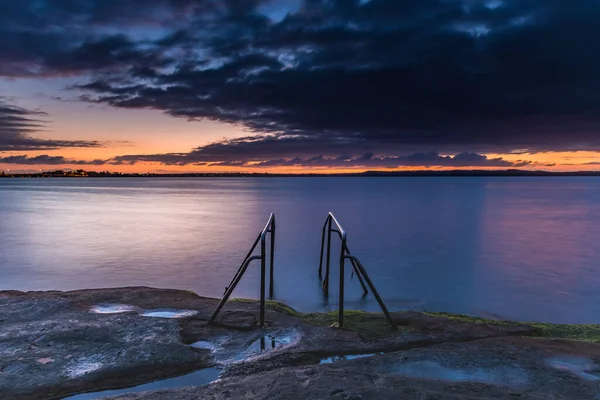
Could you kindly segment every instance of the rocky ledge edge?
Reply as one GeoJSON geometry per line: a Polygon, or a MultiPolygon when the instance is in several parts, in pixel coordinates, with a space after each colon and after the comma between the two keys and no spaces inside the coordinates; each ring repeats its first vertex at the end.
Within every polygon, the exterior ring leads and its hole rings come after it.
{"type": "Polygon", "coordinates": [[[336,313],[300,313],[279,302],[268,302],[265,329],[258,328],[259,305],[256,301],[237,299],[228,302],[214,324],[206,324],[219,299],[202,297],[188,291],[139,287],[123,288],[36,292],[0,291],[0,399],[60,399],[88,392],[97,392],[86,398],[103,398],[107,390],[123,389],[115,399],[339,399],[541,399],[600,399],[600,325],[561,325],[488,320],[461,315],[407,311],[391,313],[399,329],[392,330],[381,314],[352,311],[345,312],[345,330],[335,327],[336,313]],[[193,383],[152,391],[128,392],[129,388],[197,372],[207,374],[193,383]]]}

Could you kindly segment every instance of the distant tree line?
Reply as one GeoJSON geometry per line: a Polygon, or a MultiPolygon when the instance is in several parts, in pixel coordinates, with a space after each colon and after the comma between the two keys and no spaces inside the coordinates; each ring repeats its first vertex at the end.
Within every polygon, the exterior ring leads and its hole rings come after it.
{"type": "Polygon", "coordinates": [[[127,173],[104,171],[87,171],[80,169],[76,170],[61,170],[45,171],[37,173],[13,173],[0,171],[0,178],[20,177],[24,178],[85,177],[117,177],[121,178],[132,177],[245,177],[316,177],[320,176],[347,177],[489,177],[512,176],[516,177],[539,176],[600,176],[600,171],[553,172],[547,171],[513,170],[441,170],[387,171],[371,171],[352,173],[337,173],[333,174],[319,173],[298,173],[294,174],[274,173],[245,173],[241,172],[225,173],[127,173]]]}

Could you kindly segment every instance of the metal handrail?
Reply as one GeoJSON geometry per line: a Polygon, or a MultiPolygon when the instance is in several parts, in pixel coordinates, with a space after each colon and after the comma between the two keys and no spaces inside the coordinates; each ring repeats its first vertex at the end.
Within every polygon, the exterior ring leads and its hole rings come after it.
{"type": "Polygon", "coordinates": [[[250,250],[241,264],[229,285],[225,289],[224,296],[219,303],[210,318],[208,323],[213,323],[221,310],[233,292],[251,262],[255,260],[261,260],[261,276],[260,299],[260,327],[263,328],[265,320],[265,305],[266,301],[265,297],[266,287],[266,235],[270,233],[270,272],[269,295],[273,299],[274,289],[274,257],[275,235],[276,225],[275,220],[275,216],[272,212],[263,230],[259,233],[250,250]],[[260,250],[260,255],[251,256],[260,241],[261,245],[260,250]]]}
{"type": "Polygon", "coordinates": [[[330,264],[331,246],[331,233],[336,232],[339,236],[341,241],[340,260],[339,299],[339,306],[338,324],[340,328],[343,328],[344,316],[344,274],[345,260],[349,259],[364,291],[365,296],[368,292],[364,281],[365,281],[378,302],[390,325],[395,329],[397,328],[391,316],[369,277],[364,267],[358,258],[350,253],[347,244],[347,233],[332,213],[329,212],[323,227],[320,256],[319,273],[319,277],[322,278],[322,272],[323,256],[325,245],[325,237],[327,231],[327,245],[325,278],[322,286],[325,293],[328,297],[329,287],[330,264]],[[332,225],[335,224],[335,229],[332,225]]]}
{"type": "MultiPolygon", "coordinates": [[[[322,266],[325,237],[325,232],[328,231],[327,244],[326,269],[326,276],[322,286],[326,295],[328,295],[329,287],[330,254],[331,250],[330,248],[331,236],[331,232],[337,233],[342,243],[342,251],[349,256],[351,253],[347,245],[347,236],[346,232],[333,214],[329,212],[323,227],[321,246],[319,272],[319,277],[322,278],[322,266]],[[332,223],[335,223],[337,229],[332,228],[332,223]]],[[[363,289],[363,295],[366,296],[368,291],[362,278],[355,261],[351,260],[354,271],[363,289]]]]}
{"type": "MultiPolygon", "coordinates": [[[[390,323],[395,329],[396,325],[393,320],[383,301],[375,288],[366,271],[364,267],[360,261],[356,256],[350,255],[346,255],[345,257],[355,262],[363,276],[379,304],[383,312],[390,323]]],[[[343,311],[343,304],[342,309],[343,311]]]]}

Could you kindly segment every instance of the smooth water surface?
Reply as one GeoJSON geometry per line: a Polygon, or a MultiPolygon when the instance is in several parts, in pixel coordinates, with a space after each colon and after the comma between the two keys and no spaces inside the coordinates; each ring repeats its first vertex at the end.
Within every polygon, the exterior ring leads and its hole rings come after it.
{"type": "Polygon", "coordinates": [[[180,388],[204,385],[212,382],[218,379],[221,370],[214,368],[207,368],[188,374],[162,380],[160,380],[128,388],[87,393],[71,396],[63,399],[66,400],[88,400],[99,399],[111,396],[116,396],[125,394],[156,390],[160,390],[180,388]]]}
{"type": "Polygon", "coordinates": [[[600,380],[599,371],[600,373],[600,367],[591,360],[589,359],[577,356],[564,356],[560,357],[554,357],[546,359],[546,364],[553,368],[560,370],[567,371],[585,380],[596,381],[600,380]]]}
{"type": "Polygon", "coordinates": [[[319,363],[322,364],[329,364],[341,361],[348,360],[352,360],[371,357],[376,355],[377,354],[384,354],[382,353],[363,353],[365,354],[343,355],[337,355],[328,357],[321,359],[319,363]]]}
{"type": "MultiPolygon", "coordinates": [[[[596,178],[328,178],[190,178],[0,179],[0,289],[38,290],[51,289],[68,290],[72,289],[140,285],[193,290],[205,296],[220,297],[271,212],[277,213],[276,263],[276,298],[304,311],[335,308],[338,278],[337,255],[333,258],[330,301],[323,298],[317,273],[321,231],[327,212],[332,210],[349,233],[349,247],[361,260],[384,299],[392,309],[429,309],[526,320],[600,323],[600,181],[596,178]]],[[[378,309],[372,295],[362,300],[360,286],[347,267],[346,308],[378,309]]],[[[258,297],[259,262],[254,262],[235,293],[235,297],[258,297]]],[[[339,244],[333,244],[334,255],[339,251],[339,244]]]]}
{"type": "Polygon", "coordinates": [[[392,372],[407,377],[419,379],[426,379],[450,382],[470,382],[483,383],[500,386],[511,387],[525,386],[529,381],[529,374],[523,368],[514,365],[485,368],[480,367],[463,369],[447,367],[433,361],[426,360],[424,361],[408,361],[392,367],[392,372]]]}

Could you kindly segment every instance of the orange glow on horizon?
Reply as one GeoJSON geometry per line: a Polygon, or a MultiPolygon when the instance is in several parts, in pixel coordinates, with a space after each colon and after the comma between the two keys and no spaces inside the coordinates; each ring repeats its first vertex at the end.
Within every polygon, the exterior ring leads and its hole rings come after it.
{"type": "MultiPolygon", "coordinates": [[[[154,162],[140,162],[133,165],[124,164],[120,165],[86,165],[72,164],[52,165],[0,164],[0,170],[23,171],[44,171],[58,169],[82,169],[90,171],[105,171],[131,173],[187,173],[210,172],[216,173],[237,172],[259,173],[263,172],[278,173],[343,173],[362,172],[371,170],[386,171],[433,170],[498,170],[513,169],[559,171],[594,171],[600,169],[600,152],[548,152],[542,153],[507,154],[485,154],[489,159],[500,158],[510,162],[527,161],[532,163],[523,167],[455,167],[427,166],[404,166],[396,168],[391,168],[371,166],[355,167],[309,167],[305,166],[283,167],[239,167],[196,165],[167,165],[154,162]],[[599,164],[589,164],[598,162],[599,164]]],[[[126,144],[118,144],[113,147],[105,148],[66,148],[48,151],[10,152],[0,153],[0,157],[27,155],[33,157],[42,155],[57,156],[62,156],[68,159],[90,161],[98,159],[107,160],[117,156],[136,154],[162,154],[171,152],[151,146],[143,147],[126,144]]],[[[188,147],[172,152],[185,153],[191,151],[188,147]]]]}
{"type": "Polygon", "coordinates": [[[260,173],[282,173],[289,174],[320,173],[325,174],[348,173],[354,173],[368,171],[412,171],[427,170],[432,171],[455,170],[504,170],[509,169],[532,170],[539,170],[561,172],[592,171],[600,170],[600,165],[572,164],[557,164],[551,167],[536,165],[521,168],[503,167],[451,167],[429,166],[405,166],[396,168],[374,167],[335,168],[327,167],[305,167],[301,166],[293,167],[243,167],[221,166],[204,166],[186,165],[182,166],[170,165],[165,165],[158,163],[145,163],[141,162],[133,165],[124,164],[120,165],[74,165],[70,164],[54,165],[38,165],[0,164],[0,171],[44,171],[62,169],[81,169],[89,171],[104,171],[130,173],[223,173],[231,172],[260,173]]]}
{"type": "MultiPolygon", "coordinates": [[[[30,97],[25,97],[21,105],[33,109],[41,109],[48,113],[48,124],[31,136],[42,139],[98,141],[104,143],[106,147],[86,148],[63,148],[54,150],[38,151],[0,152],[0,158],[10,156],[61,156],[67,159],[87,161],[108,160],[119,156],[152,154],[187,153],[196,148],[219,142],[225,139],[237,138],[253,135],[241,126],[206,120],[191,122],[182,118],[176,118],[153,110],[139,109],[134,110],[114,108],[73,101],[65,102],[46,97],[33,96],[39,88],[36,80],[23,79],[18,81],[4,82],[8,88],[17,93],[29,93],[30,97]]],[[[242,172],[309,173],[333,173],[360,172],[370,170],[392,171],[411,170],[452,170],[459,169],[488,170],[506,169],[512,167],[470,167],[408,166],[390,168],[371,166],[345,167],[238,167],[186,165],[180,166],[141,162],[133,165],[88,165],[74,164],[50,165],[4,164],[0,163],[0,170],[23,171],[33,171],[59,169],[79,169],[131,173],[242,172]]],[[[580,151],[512,154],[484,154],[490,159],[499,158],[512,162],[526,161],[530,163],[517,169],[559,171],[591,171],[600,170],[600,152],[580,151]]],[[[55,89],[50,85],[47,90],[55,89]]]]}

